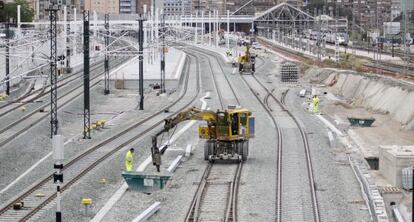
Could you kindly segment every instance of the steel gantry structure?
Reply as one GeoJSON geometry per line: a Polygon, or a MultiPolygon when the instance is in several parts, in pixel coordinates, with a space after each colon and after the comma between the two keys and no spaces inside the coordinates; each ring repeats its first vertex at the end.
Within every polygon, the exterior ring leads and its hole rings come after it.
{"type": "Polygon", "coordinates": [[[91,138],[90,133],[90,60],[89,49],[90,45],[89,26],[89,11],[84,11],[83,18],[83,30],[84,40],[83,44],[84,50],[84,74],[83,78],[84,82],[84,124],[83,138],[85,139],[89,139],[91,138]]]}
{"type": "Polygon", "coordinates": [[[307,27],[312,27],[310,26],[314,24],[315,18],[311,15],[287,3],[281,3],[269,9],[260,15],[253,18],[255,25],[257,33],[268,38],[275,38],[274,35],[296,35],[303,34],[307,27]]]}
{"type": "Polygon", "coordinates": [[[51,127],[51,138],[58,133],[58,119],[57,112],[58,108],[57,101],[58,100],[57,93],[57,56],[58,58],[57,51],[57,17],[58,5],[51,4],[47,11],[49,12],[50,26],[49,30],[50,38],[50,82],[51,88],[50,92],[51,98],[51,112],[50,110],[51,116],[51,121],[50,119],[51,127]]]}

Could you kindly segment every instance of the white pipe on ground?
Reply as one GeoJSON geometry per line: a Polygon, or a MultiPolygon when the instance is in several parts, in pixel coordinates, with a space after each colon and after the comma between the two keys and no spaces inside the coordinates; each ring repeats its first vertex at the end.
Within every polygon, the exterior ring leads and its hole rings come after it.
{"type": "Polygon", "coordinates": [[[153,215],[160,209],[160,202],[156,202],[153,204],[142,213],[133,220],[131,221],[134,222],[143,222],[147,220],[153,215]]]}

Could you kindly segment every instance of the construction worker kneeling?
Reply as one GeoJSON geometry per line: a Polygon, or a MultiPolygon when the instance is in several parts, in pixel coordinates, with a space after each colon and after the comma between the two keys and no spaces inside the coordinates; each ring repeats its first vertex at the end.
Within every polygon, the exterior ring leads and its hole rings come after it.
{"type": "Polygon", "coordinates": [[[126,153],[125,160],[125,165],[126,171],[132,171],[133,169],[133,160],[134,148],[132,148],[126,153]]]}

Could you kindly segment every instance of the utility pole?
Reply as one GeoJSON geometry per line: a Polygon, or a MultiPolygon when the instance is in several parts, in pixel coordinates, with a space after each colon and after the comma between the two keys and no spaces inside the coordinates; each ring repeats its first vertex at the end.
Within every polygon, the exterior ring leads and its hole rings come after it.
{"type": "Polygon", "coordinates": [[[90,57],[89,52],[90,54],[89,46],[90,48],[89,23],[89,11],[84,11],[83,16],[83,32],[84,42],[83,40],[84,46],[84,135],[84,139],[91,139],[90,132],[90,81],[89,77],[90,71],[90,67],[89,65],[90,61],[90,57]]]}
{"type": "Polygon", "coordinates": [[[162,17],[161,25],[162,35],[162,41],[161,64],[161,71],[160,88],[161,94],[166,92],[165,87],[165,49],[166,51],[165,44],[165,36],[166,32],[165,27],[165,15],[163,12],[162,17]]]}
{"type": "Polygon", "coordinates": [[[75,7],[73,10],[73,26],[74,36],[73,40],[74,40],[73,54],[76,55],[77,53],[77,33],[78,29],[77,24],[77,11],[75,7]]]}
{"type": "MultiPolygon", "coordinates": [[[[141,13],[138,18],[139,28],[138,32],[139,50],[139,91],[140,97],[139,110],[144,110],[144,97],[143,74],[143,29],[143,21],[145,20],[143,15],[141,13]]],[[[158,29],[157,25],[156,28],[157,29],[158,29]]]]}
{"type": "Polygon", "coordinates": [[[374,60],[375,61],[379,59],[379,48],[380,44],[378,40],[380,36],[379,24],[378,13],[378,3],[379,2],[375,1],[376,8],[375,9],[375,24],[376,30],[378,33],[376,44],[376,56],[373,57],[375,57],[374,60]]]}
{"type": "Polygon", "coordinates": [[[59,10],[58,5],[52,2],[49,7],[49,8],[45,10],[49,12],[50,26],[49,32],[50,34],[50,75],[51,91],[50,89],[51,95],[51,122],[50,120],[51,126],[51,138],[58,133],[58,123],[57,112],[58,108],[57,103],[57,11],[59,10]]]}
{"type": "MultiPolygon", "coordinates": [[[[194,22],[195,22],[195,31],[194,40],[194,44],[197,44],[198,36],[198,11],[196,11],[194,22]]],[[[162,19],[163,21],[164,19],[164,14],[163,12],[162,19]]]]}
{"type": "Polygon", "coordinates": [[[71,73],[71,67],[70,63],[71,59],[71,55],[70,40],[70,24],[68,24],[66,30],[67,35],[66,38],[66,73],[71,73]]]}
{"type": "Polygon", "coordinates": [[[209,11],[209,18],[208,22],[209,20],[208,30],[209,36],[208,34],[209,42],[209,46],[211,46],[212,36],[212,32],[211,34],[212,29],[211,18],[211,11],[209,11]]]}
{"type": "Polygon", "coordinates": [[[297,34],[298,32],[299,38],[299,47],[300,49],[298,50],[302,51],[303,49],[302,35],[303,35],[305,27],[304,28],[304,24],[305,22],[303,21],[299,21],[299,25],[298,23],[299,28],[297,34]]]}
{"type": "MultiPolygon", "coordinates": [[[[410,62],[409,53],[409,43],[407,37],[407,28],[408,18],[407,13],[408,15],[408,11],[406,8],[403,12],[404,30],[403,39],[402,43],[404,44],[404,59],[402,60],[405,60],[404,69],[404,74],[408,76],[409,72],[408,71],[408,67],[410,62]]],[[[414,202],[413,203],[414,205],[414,202]]],[[[413,220],[414,222],[414,219],[413,220]]]]}
{"type": "Polygon", "coordinates": [[[220,27],[219,24],[220,26],[219,19],[219,12],[220,11],[216,10],[216,25],[215,23],[216,30],[215,28],[216,36],[215,34],[216,38],[216,47],[219,47],[219,31],[220,27]]]}
{"type": "Polygon", "coordinates": [[[230,16],[229,18],[230,14],[230,12],[231,11],[227,10],[227,37],[226,41],[227,45],[227,49],[229,52],[230,48],[230,16]]]}
{"type": "Polygon", "coordinates": [[[6,40],[5,38],[6,44],[6,80],[6,94],[9,95],[10,95],[10,80],[9,76],[10,72],[10,66],[9,68],[10,58],[10,25],[8,19],[8,17],[5,26],[6,24],[6,40]]]}
{"type": "Polygon", "coordinates": [[[339,39],[338,32],[338,27],[339,11],[339,7],[336,7],[335,5],[335,36],[334,34],[335,42],[335,60],[337,65],[339,65],[339,44],[338,37],[339,39]]]}
{"type": "Polygon", "coordinates": [[[108,52],[109,40],[110,31],[109,30],[109,14],[105,14],[105,27],[106,31],[105,40],[105,59],[104,66],[105,70],[104,83],[104,95],[108,95],[110,93],[109,84],[109,56],[108,52]]]}
{"type": "Polygon", "coordinates": [[[71,51],[70,46],[70,16],[68,15],[66,5],[64,8],[64,14],[65,30],[64,30],[66,38],[65,40],[66,42],[66,73],[71,73],[70,62],[71,51]]]}
{"type": "MultiPolygon", "coordinates": [[[[323,45],[322,50],[322,55],[325,56],[327,55],[326,50],[326,32],[324,37],[323,35],[322,37],[322,41],[323,45]]],[[[321,18],[321,22],[323,26],[322,31],[326,31],[328,28],[328,21],[324,21],[322,20],[322,16],[319,18],[321,18]]],[[[327,14],[326,9],[326,5],[324,5],[323,8],[323,15],[326,15],[327,14]]]]}
{"type": "MultiPolygon", "coordinates": [[[[319,16],[319,18],[317,22],[317,30],[318,28],[317,36],[317,40],[316,44],[317,48],[317,56],[319,63],[322,60],[321,51],[322,44],[320,43],[322,43],[321,38],[322,37],[321,34],[321,16],[319,16]]],[[[316,16],[321,14],[320,11],[315,8],[314,11],[316,16]]]]}
{"type": "MultiPolygon", "coordinates": [[[[54,1],[52,1],[48,9],[45,10],[49,12],[50,27],[49,31],[50,35],[50,63],[51,97],[51,122],[51,131],[52,145],[54,150],[57,149],[57,141],[59,140],[63,142],[60,135],[58,135],[58,123],[57,112],[58,108],[57,103],[57,12],[59,9],[59,5],[54,1]]],[[[56,211],[55,215],[56,219],[56,222],[62,222],[62,215],[60,203],[60,195],[61,191],[60,188],[60,184],[63,183],[63,175],[60,171],[63,169],[63,165],[58,161],[54,164],[54,168],[58,171],[54,173],[54,182],[56,185],[57,198],[56,203],[56,211]]]]}
{"type": "MultiPolygon", "coordinates": [[[[310,39],[311,33],[309,33],[309,38],[304,37],[306,38],[306,50],[304,51],[308,50],[306,51],[311,52],[309,43],[310,39]]],[[[306,32],[309,32],[309,18],[307,18],[305,26],[306,26],[305,28],[306,32]]],[[[306,13],[310,15],[309,9],[307,9],[306,13]]]]}
{"type": "Polygon", "coordinates": [[[52,140],[53,154],[53,158],[56,162],[54,164],[54,169],[57,171],[53,173],[54,184],[56,184],[56,189],[57,193],[56,198],[57,199],[56,203],[57,207],[56,216],[56,222],[61,222],[62,220],[62,216],[60,202],[61,196],[60,198],[61,193],[60,186],[63,182],[63,175],[62,171],[63,169],[64,151],[64,140],[63,136],[59,135],[55,135],[52,140]]]}
{"type": "Polygon", "coordinates": [[[201,33],[201,44],[204,45],[204,40],[205,26],[204,11],[201,11],[202,22],[201,25],[202,32],[201,33]]]}
{"type": "Polygon", "coordinates": [[[356,52],[355,49],[356,45],[354,44],[356,43],[355,34],[356,33],[355,30],[355,21],[356,13],[353,13],[352,18],[352,53],[354,56],[356,52]]]}

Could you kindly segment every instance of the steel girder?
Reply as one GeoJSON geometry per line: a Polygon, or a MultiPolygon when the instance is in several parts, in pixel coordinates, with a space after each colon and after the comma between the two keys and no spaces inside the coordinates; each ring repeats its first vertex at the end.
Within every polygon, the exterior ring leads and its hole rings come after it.
{"type": "Polygon", "coordinates": [[[312,22],[314,21],[314,17],[307,13],[287,3],[281,3],[271,8],[260,15],[255,17],[254,20],[256,22],[308,22],[312,22]]]}
{"type": "Polygon", "coordinates": [[[269,35],[270,30],[276,30],[277,32],[290,33],[302,33],[305,29],[307,27],[314,22],[315,18],[311,15],[287,3],[281,3],[271,8],[260,15],[255,17],[254,20],[256,27],[260,32],[265,31],[269,35]]]}

